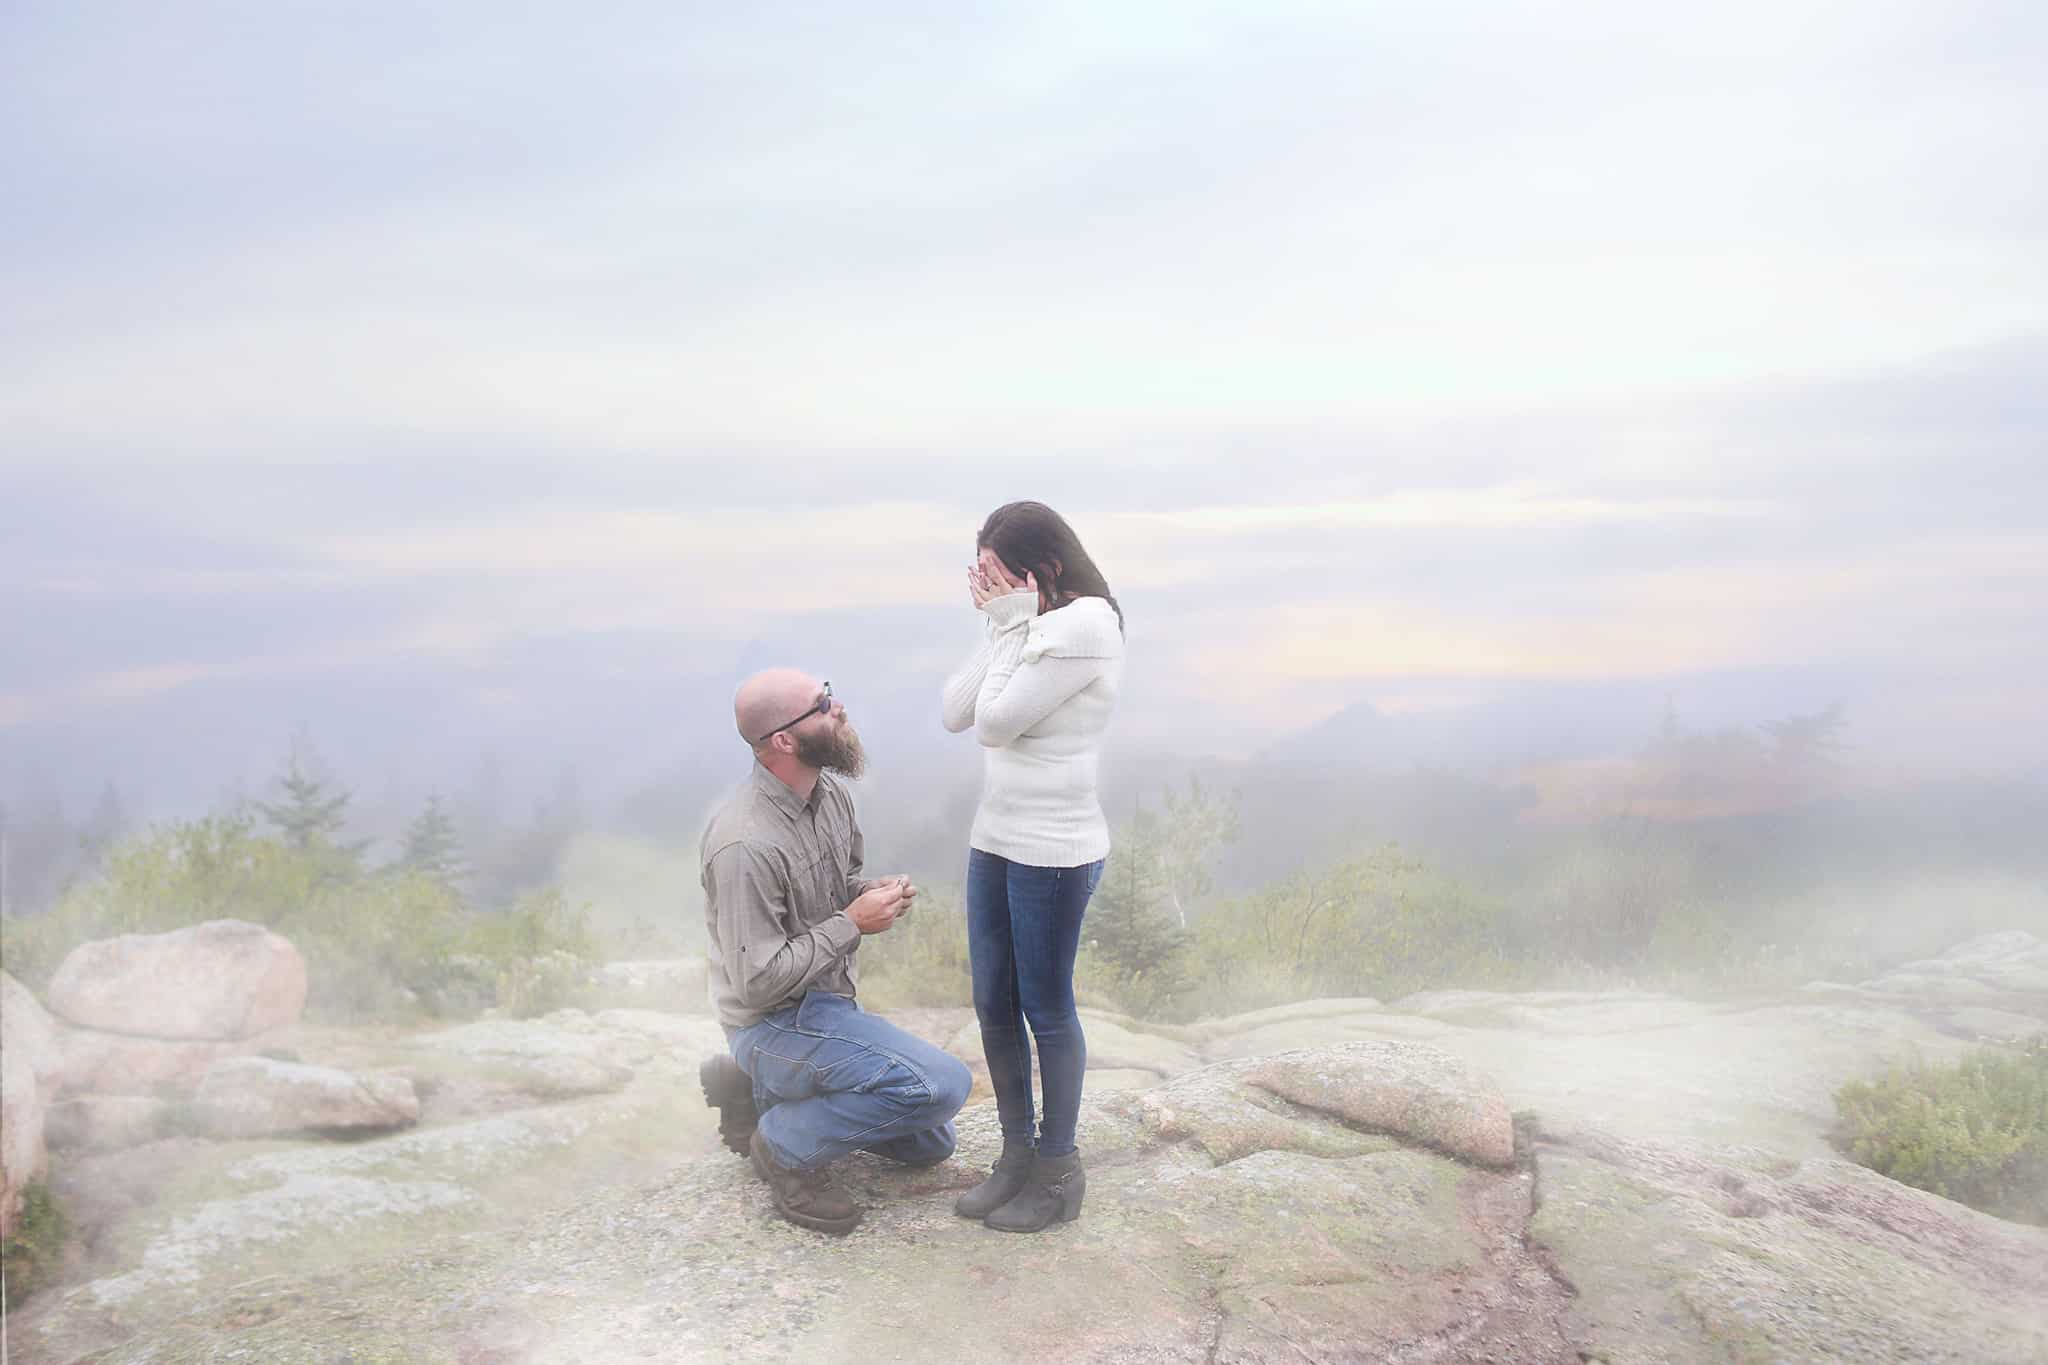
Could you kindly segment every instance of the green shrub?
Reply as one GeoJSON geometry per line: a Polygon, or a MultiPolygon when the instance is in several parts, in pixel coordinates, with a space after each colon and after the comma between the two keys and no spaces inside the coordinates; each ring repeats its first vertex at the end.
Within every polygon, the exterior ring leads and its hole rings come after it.
{"type": "Polygon", "coordinates": [[[1518,948],[1504,910],[1462,884],[1438,875],[1389,846],[1312,872],[1300,872],[1254,895],[1224,904],[1196,926],[1197,971],[1205,984],[1191,1001],[1203,1014],[1218,1015],[1319,996],[1367,995],[1390,999],[1418,990],[1445,986],[1502,987],[1527,983],[1538,970],[1540,960],[1518,948]]]}
{"type": "Polygon", "coordinates": [[[1680,966],[1713,961],[1728,944],[1726,916],[1716,913],[1700,890],[1694,852],[1686,846],[1668,846],[1651,839],[1585,838],[1538,869],[1528,892],[1518,897],[1517,939],[1568,960],[1598,967],[1680,966]]]}
{"type": "Polygon", "coordinates": [[[589,969],[597,954],[586,909],[572,903],[558,890],[547,889],[527,894],[502,914],[472,916],[462,948],[465,958],[494,966],[494,996],[499,1007],[516,1017],[534,1017],[559,1009],[587,1003],[589,969]]]}
{"type": "Polygon", "coordinates": [[[312,1017],[340,1021],[466,1011],[445,1009],[443,990],[475,916],[446,885],[416,873],[320,886],[300,906],[270,922],[272,927],[294,943],[307,959],[309,982],[308,1011],[312,1017]]]}
{"type": "Polygon", "coordinates": [[[0,1276],[4,1276],[9,1307],[14,1307],[38,1289],[54,1280],[60,1274],[69,1231],[69,1222],[45,1185],[36,1181],[23,1189],[23,1204],[12,1236],[0,1242],[0,1276]]]}
{"type": "Polygon", "coordinates": [[[589,982],[589,959],[559,949],[537,957],[512,959],[497,972],[494,981],[494,998],[499,1008],[517,1019],[538,1017],[560,1009],[589,1005],[595,994],[589,982]]]}
{"type": "Polygon", "coordinates": [[[885,933],[865,937],[859,952],[859,991],[863,1005],[872,1009],[971,1004],[966,918],[956,891],[921,888],[912,911],[885,933]]]}
{"type": "Polygon", "coordinates": [[[1086,913],[1079,974],[1101,986],[1130,1013],[1141,1017],[1165,1017],[1196,988],[1194,936],[1182,923],[1185,912],[1178,890],[1171,823],[1141,808],[1117,834],[1086,913]]]}
{"type": "Polygon", "coordinates": [[[0,951],[8,971],[40,994],[66,953],[80,943],[127,933],[156,933],[221,917],[262,923],[294,942],[308,962],[308,1016],[334,1022],[474,1013],[495,1003],[517,1013],[540,1013],[574,1002],[595,952],[585,913],[553,889],[532,893],[501,914],[477,912],[444,880],[417,872],[360,873],[319,844],[300,850],[255,832],[245,818],[217,817],[159,827],[115,850],[103,875],[74,887],[44,916],[0,919],[0,951]]]}
{"type": "Polygon", "coordinates": [[[130,933],[155,933],[216,918],[238,918],[271,925],[308,901],[327,875],[322,862],[255,833],[246,818],[213,817],[161,827],[112,850],[103,874],[69,889],[54,907],[40,916],[0,920],[0,939],[9,972],[40,993],[69,949],[80,943],[130,933]]]}
{"type": "Polygon", "coordinates": [[[1983,1048],[1949,1068],[1915,1063],[1897,1066],[1875,1080],[1846,1083],[1834,1095],[1840,1119],[1833,1140],[1854,1160],[1892,1178],[2005,1218],[2048,1225],[2048,1040],[2038,1038],[2018,1052],[1983,1048]]]}

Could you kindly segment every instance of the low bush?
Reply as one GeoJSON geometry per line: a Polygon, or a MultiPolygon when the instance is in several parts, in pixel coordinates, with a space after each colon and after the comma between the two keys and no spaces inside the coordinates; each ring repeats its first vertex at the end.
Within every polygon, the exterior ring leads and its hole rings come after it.
{"type": "Polygon", "coordinates": [[[871,1009],[971,1005],[971,982],[968,954],[966,918],[956,892],[921,888],[912,910],[885,933],[865,937],[858,954],[860,1002],[871,1009]]]}
{"type": "Polygon", "coordinates": [[[1197,973],[1205,986],[1177,1012],[1219,1015],[1318,996],[1372,996],[1387,999],[1439,986],[1510,987],[1529,981],[1541,958],[1518,947],[1514,926],[1502,908],[1462,884],[1436,874],[1390,846],[1313,872],[1301,872],[1252,896],[1225,903],[1202,917],[1195,929],[1197,973]]]}
{"type": "Polygon", "coordinates": [[[1585,837],[1566,846],[1537,867],[1516,897],[1515,936],[1563,959],[1596,967],[1666,966],[1714,960],[1726,949],[1730,930],[1726,917],[1715,912],[1703,889],[1695,855],[1688,849],[1611,832],[1607,837],[1585,837]]]}
{"type": "Polygon", "coordinates": [[[14,1307],[38,1289],[53,1281],[60,1273],[69,1232],[69,1222],[45,1185],[37,1181],[24,1188],[22,1206],[12,1235],[0,1242],[0,1277],[4,1277],[9,1307],[14,1307]]]}
{"type": "Polygon", "coordinates": [[[1839,1121],[1833,1140],[1856,1162],[1898,1180],[2005,1218],[2048,1226],[2048,1039],[2037,1038],[2017,1051],[1983,1048],[1953,1066],[1905,1063],[1872,1080],[1847,1083],[1835,1093],[1839,1121]]]}
{"type": "Polygon", "coordinates": [[[526,1015],[573,1003],[596,951],[584,912],[553,890],[535,892],[500,914],[475,911],[445,882],[419,872],[365,872],[323,845],[299,851],[255,832],[245,819],[215,817],[161,827],[115,850],[102,875],[70,889],[50,911],[37,917],[0,919],[0,951],[9,972],[41,994],[65,954],[80,943],[127,933],[155,933],[222,917],[258,922],[291,940],[308,961],[310,1017],[331,1022],[472,1014],[493,1004],[526,1015]]]}

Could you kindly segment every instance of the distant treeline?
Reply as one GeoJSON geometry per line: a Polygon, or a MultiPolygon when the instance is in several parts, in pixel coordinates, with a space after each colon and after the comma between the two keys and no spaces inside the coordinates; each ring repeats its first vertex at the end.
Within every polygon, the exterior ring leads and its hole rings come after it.
{"type": "MultiPolygon", "coordinates": [[[[1095,1001],[1137,1013],[1177,1019],[1319,995],[1393,996],[1439,986],[1666,984],[1688,989],[1793,985],[1812,979],[1856,980],[1986,929],[2048,927],[2048,780],[2020,777],[1855,786],[1838,761],[1840,714],[1833,710],[1749,732],[1690,733],[1670,722],[1633,756],[1490,779],[1430,769],[1384,772],[1304,764],[1211,764],[1203,775],[1121,771],[1106,790],[1115,846],[1088,917],[1079,979],[1095,1001]]],[[[698,951],[703,940],[694,846],[703,805],[737,773],[692,774],[599,822],[586,811],[570,771],[526,821],[500,821],[481,795],[452,803],[430,794],[396,832],[373,844],[354,820],[354,795],[298,744],[259,799],[229,801],[207,818],[131,829],[112,783],[84,823],[10,811],[6,845],[9,966],[33,973],[81,938],[229,914],[294,928],[325,961],[334,1012],[533,1007],[570,998],[582,963],[698,951]]],[[[965,938],[956,895],[975,798],[972,782],[923,787],[902,779],[861,789],[872,870],[912,872],[930,892],[919,913],[863,951],[865,988],[883,1003],[965,1003],[965,938]]]]}
{"type": "MultiPolygon", "coordinates": [[[[561,856],[571,839],[591,826],[574,768],[561,768],[550,792],[524,819],[507,819],[500,809],[494,763],[486,757],[458,800],[435,791],[402,815],[387,810],[365,820],[358,793],[335,776],[304,737],[294,741],[261,797],[226,797],[208,815],[236,821],[302,850],[317,841],[358,869],[425,870],[446,883],[472,905],[499,910],[554,881],[561,856]],[[379,840],[365,830],[380,827],[391,831],[379,840]]],[[[28,917],[49,910],[72,886],[103,873],[110,853],[123,841],[144,831],[116,779],[107,779],[89,815],[73,821],[52,785],[44,783],[0,805],[0,912],[28,917]]]]}

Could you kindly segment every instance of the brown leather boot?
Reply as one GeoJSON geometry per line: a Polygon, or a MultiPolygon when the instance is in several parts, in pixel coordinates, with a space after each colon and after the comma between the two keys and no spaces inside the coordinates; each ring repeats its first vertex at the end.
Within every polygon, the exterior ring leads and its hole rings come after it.
{"type": "Polygon", "coordinates": [[[987,1216],[984,1221],[987,1227],[1010,1232],[1036,1233],[1055,1221],[1073,1221],[1078,1215],[1085,1190],[1085,1175],[1076,1152],[1065,1156],[1050,1158],[1034,1155],[1030,1171],[1022,1187],[1015,1196],[987,1216]]]}
{"type": "Polygon", "coordinates": [[[801,1170],[784,1166],[776,1160],[757,1127],[750,1140],[750,1155],[755,1171],[768,1186],[777,1211],[791,1223],[831,1235],[842,1236],[852,1231],[859,1223],[865,1210],[833,1182],[825,1169],[801,1170]]]}
{"type": "Polygon", "coordinates": [[[705,1060],[700,1066],[700,1084],[707,1106],[720,1110],[719,1131],[723,1144],[736,1155],[749,1156],[749,1143],[758,1121],[751,1080],[729,1055],[717,1054],[705,1060]]]}
{"type": "Polygon", "coordinates": [[[956,1200],[955,1211],[958,1216],[981,1220],[1014,1197],[1023,1186],[1031,1168],[1033,1149],[1027,1145],[1006,1143],[999,1158],[993,1165],[990,1177],[956,1200]]]}

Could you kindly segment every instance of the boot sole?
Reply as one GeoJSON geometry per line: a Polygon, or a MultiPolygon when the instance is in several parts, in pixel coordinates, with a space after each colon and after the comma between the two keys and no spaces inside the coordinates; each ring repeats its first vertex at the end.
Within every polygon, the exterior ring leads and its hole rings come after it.
{"type": "Polygon", "coordinates": [[[1056,1224],[1074,1222],[1080,1216],[1077,1208],[1073,1213],[1061,1212],[1045,1223],[1032,1226],[1018,1226],[1014,1227],[1000,1224],[984,1219],[984,1225],[994,1230],[1020,1234],[1031,1234],[1040,1232],[1056,1224]]]}
{"type": "Polygon", "coordinates": [[[728,1078],[723,1075],[726,1058],[714,1055],[701,1063],[699,1072],[700,1088],[707,1106],[720,1113],[719,1131],[722,1144],[736,1155],[749,1156],[749,1142],[759,1116],[753,1109],[751,1094],[736,1096],[728,1078]]]}
{"type": "Polygon", "coordinates": [[[827,1220],[786,1208],[774,1196],[774,1185],[764,1160],[749,1139],[743,1149],[757,1177],[770,1189],[771,1201],[780,1216],[795,1225],[833,1236],[844,1236],[854,1230],[862,1220],[864,1212],[857,1212],[846,1220],[827,1220]]]}
{"type": "Polygon", "coordinates": [[[833,1236],[844,1236],[850,1234],[862,1220],[858,1214],[849,1220],[841,1221],[825,1220],[802,1214],[778,1206],[777,1211],[787,1221],[807,1229],[833,1236]]]}

